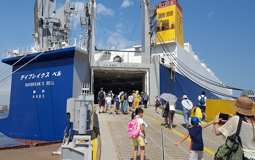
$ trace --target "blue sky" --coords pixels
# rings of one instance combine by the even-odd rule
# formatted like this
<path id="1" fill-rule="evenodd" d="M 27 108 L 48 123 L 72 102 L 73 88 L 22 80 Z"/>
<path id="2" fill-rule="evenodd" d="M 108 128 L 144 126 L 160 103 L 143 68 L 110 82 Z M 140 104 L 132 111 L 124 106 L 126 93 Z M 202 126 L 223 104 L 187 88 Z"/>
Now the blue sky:
<path id="1" fill-rule="evenodd" d="M 255 91 L 254 78 L 255 80 L 255 74 L 253 70 L 255 67 L 254 59 L 255 61 L 255 39 L 254 41 L 255 33 L 254 29 L 255 27 L 255 0 L 249 0 L 242 1 L 234 0 L 226 0 L 222 1 L 218 0 L 213 1 L 209 0 L 178 0 L 183 10 L 184 41 L 191 43 L 193 50 L 200 60 L 203 60 L 219 79 L 230 86 Z M 122 47 L 126 46 L 129 39 L 133 42 L 141 39 L 140 36 L 141 27 L 140 22 L 140 7 L 139 9 L 140 0 L 97 0 L 97 13 L 98 17 L 96 22 L 96 43 L 97 49 L 109 45 L 104 33 L 105 31 L 112 45 L 117 46 L 118 42 Z M 31 35 L 33 31 L 33 16 L 34 0 L 27 1 L 13 0 L 11 1 L 2 1 L 0 8 L 0 29 L 1 33 L 0 40 L 0 55 L 6 49 L 15 49 L 27 46 L 33 45 L 33 39 Z M 6 80 L 0 83 L 0 104 L 9 104 L 9 99 L 11 78 L 7 78 Z M 74 38 L 78 38 L 81 33 L 81 29 L 79 25 L 78 17 L 75 17 L 72 22 L 73 30 L 70 35 Z M 2 63 L 0 65 L 0 74 L 9 66 Z M 57 0 L 58 7 L 64 4 L 66 0 Z M 12 72 L 10 70 L 1 76 L 0 80 Z M 162 1 L 156 0 L 149 1 L 155 5 Z M 103 30 L 98 20 L 99 18 L 105 30 Z M 75 0 L 77 7 L 82 5 Z M 240 92 L 235 92 L 236 96 L 240 96 Z"/>

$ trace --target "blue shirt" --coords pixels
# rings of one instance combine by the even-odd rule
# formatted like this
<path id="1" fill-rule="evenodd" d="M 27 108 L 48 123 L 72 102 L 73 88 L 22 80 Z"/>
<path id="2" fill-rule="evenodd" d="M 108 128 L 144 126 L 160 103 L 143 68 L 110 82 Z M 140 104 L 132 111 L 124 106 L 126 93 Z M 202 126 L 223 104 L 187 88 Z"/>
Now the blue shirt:
<path id="1" fill-rule="evenodd" d="M 202 133 L 202 127 L 200 126 L 195 126 L 193 127 L 188 129 L 190 137 L 191 137 L 191 143 L 190 150 L 199 151 L 203 151 L 203 146 L 204 148 L 203 144 Z"/>
<path id="2" fill-rule="evenodd" d="M 118 101 L 120 100 L 116 100 L 120 98 L 116 97 L 114 99 L 116 103 L 116 107 L 119 107 L 120 102 Z"/>

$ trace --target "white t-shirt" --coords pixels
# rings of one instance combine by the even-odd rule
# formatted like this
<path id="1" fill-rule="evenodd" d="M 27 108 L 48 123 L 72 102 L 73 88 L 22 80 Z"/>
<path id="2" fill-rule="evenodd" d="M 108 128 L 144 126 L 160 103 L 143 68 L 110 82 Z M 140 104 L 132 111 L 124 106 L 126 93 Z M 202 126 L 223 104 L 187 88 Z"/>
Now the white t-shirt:
<path id="1" fill-rule="evenodd" d="M 254 158 L 255 156 L 255 141 L 253 141 L 253 129 L 252 124 L 242 121 L 242 123 L 240 133 L 239 135 L 241 139 L 243 148 L 244 156 L 247 158 Z M 224 139 L 225 141 L 227 137 L 236 133 L 238 125 L 239 120 L 239 116 L 234 116 L 228 120 L 223 126 L 218 129 L 222 134 Z"/>
<path id="2" fill-rule="evenodd" d="M 174 103 L 176 102 L 170 101 L 169 102 L 169 110 L 174 111 L 175 111 Z"/>
<path id="3" fill-rule="evenodd" d="M 128 101 L 131 102 L 133 102 L 133 96 L 132 95 L 128 97 Z"/>
<path id="4" fill-rule="evenodd" d="M 107 103 L 111 103 L 111 99 L 113 98 L 110 97 L 106 97 L 106 99 Z"/>
<path id="5" fill-rule="evenodd" d="M 204 97 L 204 99 L 206 103 L 207 98 L 205 95 L 199 95 L 198 97 L 198 101 L 200 101 L 201 97 Z M 204 104 L 201 106 L 206 106 L 206 104 L 205 102 Z"/>
<path id="6" fill-rule="evenodd" d="M 138 128 L 140 128 L 140 133 L 143 137 L 144 135 L 141 130 L 140 126 L 142 123 L 142 126 L 144 122 L 142 118 L 141 119 L 138 115 L 135 117 L 139 117 L 138 120 Z"/>

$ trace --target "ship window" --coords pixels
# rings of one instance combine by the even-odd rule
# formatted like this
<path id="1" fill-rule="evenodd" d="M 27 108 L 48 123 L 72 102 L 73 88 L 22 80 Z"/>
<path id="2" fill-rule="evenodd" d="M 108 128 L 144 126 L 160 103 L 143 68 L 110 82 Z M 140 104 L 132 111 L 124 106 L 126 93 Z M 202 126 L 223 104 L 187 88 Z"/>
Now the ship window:
<path id="1" fill-rule="evenodd" d="M 122 62 L 122 58 L 119 56 L 115 56 L 113 59 L 114 62 Z"/>
<path id="2" fill-rule="evenodd" d="M 168 20 L 164 20 L 163 22 L 162 20 L 162 30 L 166 30 L 169 29 L 169 21 Z"/>
<path id="3" fill-rule="evenodd" d="M 174 24 L 171 24 L 171 29 L 174 29 Z"/>
<path id="4" fill-rule="evenodd" d="M 164 18 L 165 17 L 165 13 L 161 13 L 158 15 L 158 19 Z"/>
<path id="5" fill-rule="evenodd" d="M 167 18 L 169 16 L 173 16 L 173 11 L 169 11 L 171 12 L 167 12 Z"/>

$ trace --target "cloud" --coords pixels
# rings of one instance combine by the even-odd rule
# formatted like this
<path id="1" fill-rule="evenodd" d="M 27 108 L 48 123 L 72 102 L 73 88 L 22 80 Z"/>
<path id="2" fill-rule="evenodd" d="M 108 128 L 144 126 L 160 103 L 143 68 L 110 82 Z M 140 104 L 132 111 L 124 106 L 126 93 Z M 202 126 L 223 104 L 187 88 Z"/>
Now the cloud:
<path id="1" fill-rule="evenodd" d="M 121 8 L 125 8 L 130 6 L 134 4 L 134 2 L 130 0 L 124 0 L 122 4 L 121 3 Z"/>
<path id="2" fill-rule="evenodd" d="M 122 23 L 118 23 L 116 26 L 116 28 L 122 28 L 124 25 Z"/>
<path id="3" fill-rule="evenodd" d="M 118 30 L 114 32 L 108 31 L 107 33 L 109 40 L 105 38 L 99 37 L 101 38 L 96 38 L 96 42 L 97 48 L 105 49 L 108 48 L 108 44 L 110 49 L 111 48 L 114 47 L 116 50 L 118 47 L 118 45 L 120 49 L 125 49 L 128 42 L 128 40 L 124 37 L 122 33 L 123 33 L 119 28 Z M 110 45 L 109 43 L 110 40 Z"/>
<path id="4" fill-rule="evenodd" d="M 97 14 L 101 14 L 105 16 L 114 16 L 115 12 L 111 9 L 107 9 L 103 4 L 99 3 L 98 5 L 97 3 L 97 7 L 96 11 L 97 9 Z"/>
<path id="5" fill-rule="evenodd" d="M 213 17 L 215 12 L 213 12 L 215 11 L 211 12 L 207 14 L 207 18 L 212 18 Z"/>
<path id="6" fill-rule="evenodd" d="M 75 16 L 71 17 L 71 21 L 72 29 L 76 29 L 79 24 L 80 26 L 80 16 L 84 16 L 85 15 L 84 10 L 84 4 L 81 2 L 75 2 L 75 11 L 77 11 L 77 14 Z"/>
<path id="7" fill-rule="evenodd" d="M 75 11 L 77 11 L 77 14 L 72 17 L 71 16 L 71 21 L 72 29 L 77 29 L 77 26 L 81 25 L 80 24 L 80 16 L 85 16 L 84 8 L 84 4 L 81 2 L 75 2 Z M 97 3 L 97 14 L 107 15 L 112 16 L 114 16 L 115 12 L 111 9 L 107 9 L 103 4 L 99 3 L 98 5 Z"/>

